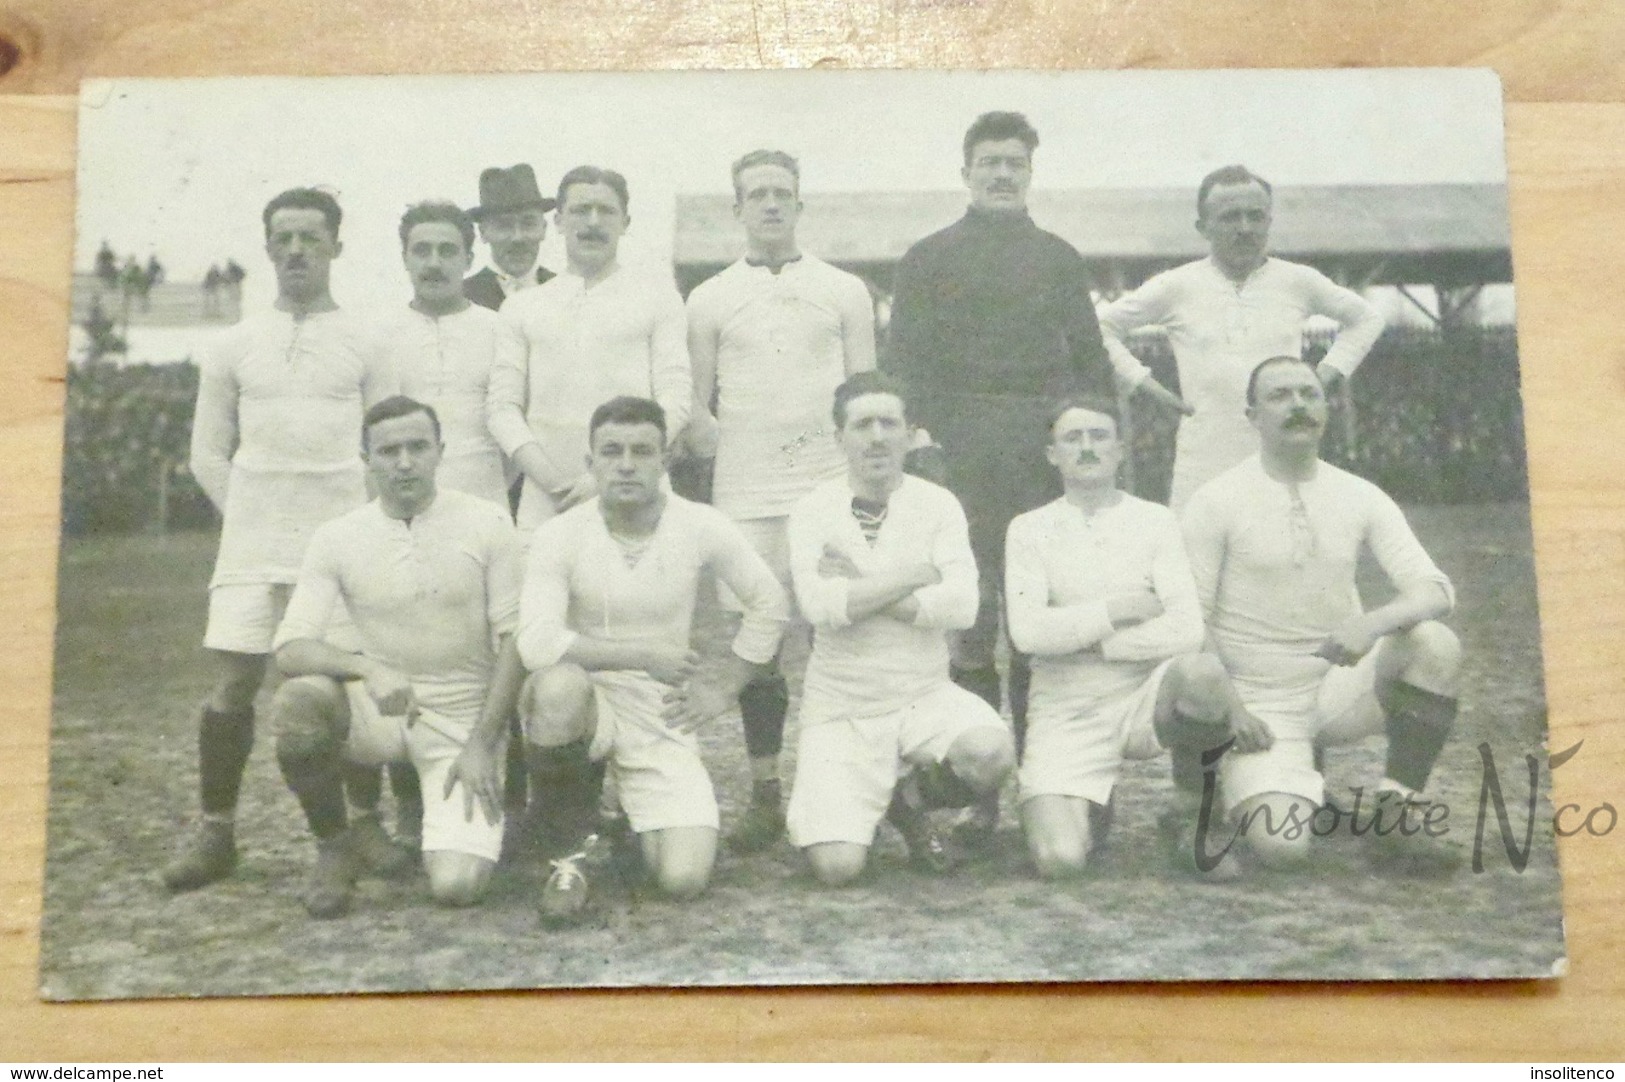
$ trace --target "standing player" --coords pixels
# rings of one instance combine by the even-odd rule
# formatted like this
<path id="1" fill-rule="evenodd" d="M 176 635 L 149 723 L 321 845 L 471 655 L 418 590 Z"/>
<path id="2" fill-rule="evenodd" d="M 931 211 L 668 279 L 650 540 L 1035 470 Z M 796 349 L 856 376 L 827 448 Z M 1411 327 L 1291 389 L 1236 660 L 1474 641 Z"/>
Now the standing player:
<path id="1" fill-rule="evenodd" d="M 1312 268 L 1266 255 L 1273 208 L 1270 184 L 1238 165 L 1210 172 L 1198 188 L 1196 228 L 1208 242 L 1211 256 L 1159 274 L 1104 309 L 1099 322 L 1114 364 L 1126 382 L 1138 383 L 1177 403 L 1189 415 L 1179 425 L 1170 502 L 1177 513 L 1198 487 L 1258 450 L 1258 438 L 1245 413 L 1244 390 L 1252 368 L 1265 357 L 1300 354 L 1305 319 L 1316 314 L 1334 319 L 1341 330 L 1316 372 L 1331 396 L 1355 370 L 1384 329 L 1383 317 L 1355 292 L 1339 286 Z M 1130 331 L 1149 326 L 1166 327 L 1177 363 L 1181 390 L 1189 405 L 1167 395 L 1123 343 Z"/>
<path id="2" fill-rule="evenodd" d="M 583 422 L 599 404 L 619 394 L 653 398 L 662 406 L 673 436 L 682 430 L 689 413 L 692 388 L 683 303 L 670 279 L 623 268 L 616 255 L 629 221 L 627 182 L 618 172 L 582 165 L 561 177 L 556 220 L 564 235 L 568 262 L 567 273 L 511 298 L 501 311 L 523 336 L 527 350 L 493 369 L 487 420 L 498 443 L 524 474 L 525 481 L 517 524 L 525 531 L 595 494 L 592 474 L 581 469 L 588 456 L 588 432 Z"/>
<path id="3" fill-rule="evenodd" d="M 694 373 L 694 404 L 688 445 L 699 457 L 715 457 L 713 504 L 735 521 L 788 589 L 787 517 L 796 500 L 821 483 L 844 475 L 845 465 L 828 423 L 828 405 L 836 387 L 849 375 L 875 367 L 874 307 L 864 282 L 799 249 L 795 233 L 801 210 L 797 159 L 781 151 L 757 150 L 733 163 L 734 213 L 746 231 L 746 256 L 694 289 L 688 300 L 688 345 Z M 751 802 L 729 843 L 744 853 L 767 847 L 784 832 L 778 767 L 789 697 L 783 673 L 776 669 L 747 685 L 739 700 L 753 782 Z M 717 393 L 717 416 L 710 414 L 713 388 Z"/>
<path id="4" fill-rule="evenodd" d="M 540 246 L 547 234 L 546 212 L 554 208 L 556 201 L 541 195 L 532 166 L 521 164 L 505 169 L 495 167 L 484 170 L 479 177 L 480 203 L 468 212 L 490 250 L 491 265 L 464 279 L 464 293 L 474 303 L 491 310 L 498 310 L 509 296 L 550 280 L 554 273 L 538 264 Z"/>
<path id="5" fill-rule="evenodd" d="M 508 495 L 502 454 L 486 424 L 486 404 L 491 373 L 500 353 L 512 361 L 524 348 L 511 326 L 492 310 L 472 304 L 464 295 L 464 274 L 470 264 L 475 225 L 463 211 L 449 203 L 425 202 L 409 208 L 399 225 L 403 260 L 414 291 L 409 310 L 391 324 L 386 339 L 388 352 L 397 367 L 402 392 L 432 407 L 439 418 L 446 448 L 437 472 L 437 486 L 466 492 L 505 506 Z"/>
<path id="6" fill-rule="evenodd" d="M 816 876 L 827 885 L 847 884 L 863 871 L 878 823 L 886 816 L 901 830 L 916 864 L 929 871 L 948 871 L 953 861 L 930 825 L 929 806 L 963 807 L 997 792 L 1015 764 L 1011 736 L 996 710 L 949 680 L 946 632 L 970 626 L 978 603 L 976 567 L 962 510 L 950 492 L 902 470 L 911 435 L 900 385 L 870 371 L 850 378 L 835 391 L 833 417 L 848 466 L 847 476 L 821 485 L 796 505 L 789 522 L 790 555 L 797 599 L 816 632 L 801 703 L 797 769 L 787 816 L 791 840 L 806 851 Z"/>
<path id="7" fill-rule="evenodd" d="M 1103 841 L 1123 760 L 1152 757 L 1171 749 L 1177 793 L 1168 832 L 1184 839 L 1194 835 L 1202 789 L 1202 754 L 1230 739 L 1225 673 L 1215 657 L 1199 653 L 1204 637 L 1201 612 L 1177 521 L 1168 508 L 1130 496 L 1116 486 L 1123 456 L 1115 401 L 1100 397 L 1067 400 L 1054 412 L 1046 455 L 1061 477 L 1065 495 L 1012 521 L 1006 548 L 1006 593 L 1010 634 L 1015 647 L 1033 655 L 1030 726 L 1019 776 L 1022 818 L 1031 853 L 1041 876 L 1058 877 L 1081 872 L 1091 852 Z M 1253 747 L 1257 732 L 1236 732 L 1237 746 Z M 1181 867 L 1192 868 L 1191 849 L 1176 850 Z"/>
<path id="8" fill-rule="evenodd" d="M 1054 496 L 1054 479 L 1044 464 L 1036 434 L 1052 401 L 1071 393 L 1114 394 L 1114 384 L 1097 325 L 1084 261 L 1067 242 L 1035 225 L 1025 207 L 1039 135 L 1020 113 L 996 112 L 980 115 L 964 135 L 962 177 L 971 199 L 963 219 L 911 246 L 898 266 L 885 368 L 908 386 L 918 409 L 912 420 L 928 429 L 947 454 L 948 485 L 964 507 L 981 576 L 981 603 L 975 625 L 958 640 L 954 680 L 999 708 L 1002 700 L 994 658 L 999 626 L 1005 533 L 1010 519 Z M 1028 664 L 1017 654 L 1010 669 L 1010 698 L 1019 743 L 1025 722 Z"/>
<path id="9" fill-rule="evenodd" d="M 729 710 L 750 679 L 776 655 L 788 602 L 774 575 L 735 526 L 722 513 L 671 494 L 664 482 L 667 441 L 664 412 L 653 400 L 623 397 L 604 403 L 590 416 L 590 468 L 600 496 L 545 523 L 534 536 L 526 563 L 518 647 L 531 677 L 523 696 L 528 762 L 547 806 L 543 818 L 555 835 L 546 848 L 558 854 L 540 900 L 541 917 L 548 923 L 571 923 L 582 916 L 590 896 L 586 877 L 595 845 L 598 796 L 605 765 L 611 771 L 622 806 L 660 890 L 679 898 L 703 891 L 714 863 L 719 823 L 716 798 L 694 732 Z M 701 576 L 712 575 L 733 592 L 745 612 L 731 655 L 717 672 L 698 673 L 689 638 Z"/>
<path id="10" fill-rule="evenodd" d="M 435 475 L 444 449 L 438 420 L 431 406 L 397 395 L 370 408 L 365 419 L 365 457 L 378 499 L 321 526 L 312 539 L 275 643 L 278 666 L 288 677 L 273 701 L 279 763 L 317 841 L 319 857 L 303 900 L 312 917 L 328 918 L 347 913 L 360 862 L 343 795 L 342 763 L 412 762 L 424 781 L 423 856 L 434 900 L 447 905 L 473 905 L 486 888 L 499 853 L 503 833 L 502 794 L 495 773 L 524 674 L 511 638 L 518 616 L 520 561 L 517 535 L 504 507 L 453 489 L 438 490 Z M 340 650 L 323 639 L 340 603 L 355 623 L 360 652 Z"/>
<path id="11" fill-rule="evenodd" d="M 172 891 L 196 889 L 231 874 L 236 862 L 234 813 L 254 734 L 253 700 L 264 678 L 274 632 L 311 536 L 318 525 L 365 502 L 363 467 L 358 455 L 364 411 L 396 390 L 396 378 L 374 338 L 354 316 L 337 308 L 329 289 L 330 264 L 340 253 L 341 210 L 331 194 L 298 187 L 275 196 L 263 210 L 267 252 L 277 276 L 278 295 L 274 311 L 240 323 L 221 337 L 202 363 L 191 445 L 191 471 L 224 518 L 220 546 L 211 584 L 205 645 L 214 661 L 217 682 L 203 708 L 198 749 L 203 819 L 196 838 L 162 873 Z M 357 823 L 357 836 L 370 866 L 389 872 L 401 869 L 408 856 L 390 842 L 375 817 Z M 378 787 L 374 771 L 362 801 L 376 809 Z"/>
<path id="12" fill-rule="evenodd" d="M 1374 803 L 1379 826 L 1368 835 L 1376 863 L 1418 875 L 1454 869 L 1460 855 L 1418 830 L 1421 817 L 1415 805 L 1456 718 L 1460 644 L 1454 633 L 1437 621 L 1453 609 L 1454 590 L 1415 537 L 1398 506 L 1375 486 L 1319 459 L 1319 447 L 1328 414 L 1323 387 L 1313 368 L 1293 355 L 1258 364 L 1245 387 L 1248 416 L 1260 436 L 1262 450 L 1197 491 L 1181 516 L 1187 547 L 1212 641 L 1233 685 L 1233 709 L 1272 734 L 1268 749 L 1246 752 L 1240 746 L 1220 761 L 1220 781 L 1227 805 L 1240 820 L 1249 851 L 1268 866 L 1293 867 L 1306 857 L 1311 831 L 1303 828 L 1323 800 L 1324 781 L 1315 764 L 1315 747 L 1351 742 L 1381 731 L 1388 736 L 1386 771 Z M 1391 602 L 1363 612 L 1355 582 L 1362 548 L 1375 557 L 1396 592 Z"/>

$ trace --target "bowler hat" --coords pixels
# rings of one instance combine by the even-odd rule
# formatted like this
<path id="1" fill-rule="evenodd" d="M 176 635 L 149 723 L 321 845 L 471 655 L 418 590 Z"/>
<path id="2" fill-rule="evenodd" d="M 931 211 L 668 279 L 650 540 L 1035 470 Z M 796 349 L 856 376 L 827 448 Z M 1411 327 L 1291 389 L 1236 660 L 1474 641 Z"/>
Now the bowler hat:
<path id="1" fill-rule="evenodd" d="M 538 187 L 534 171 L 530 165 L 522 163 L 507 169 L 494 167 L 483 170 L 479 179 L 480 204 L 467 212 L 476 222 L 487 215 L 533 208 L 538 208 L 544 211 L 551 210 L 556 204 L 554 199 L 542 196 Z"/>

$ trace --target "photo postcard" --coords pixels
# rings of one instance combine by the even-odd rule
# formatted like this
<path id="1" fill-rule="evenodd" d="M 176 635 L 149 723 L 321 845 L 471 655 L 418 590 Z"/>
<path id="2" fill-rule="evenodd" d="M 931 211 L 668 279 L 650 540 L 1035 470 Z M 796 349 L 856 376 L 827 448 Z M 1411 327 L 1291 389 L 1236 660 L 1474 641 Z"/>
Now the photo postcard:
<path id="1" fill-rule="evenodd" d="M 1522 410 L 1500 84 L 1487 70 L 1038 73 L 813 72 L 87 81 L 82 91 L 41 981 L 46 1000 L 544 988 L 1121 981 L 1509 979 L 1560 976 L 1565 961 Z"/>

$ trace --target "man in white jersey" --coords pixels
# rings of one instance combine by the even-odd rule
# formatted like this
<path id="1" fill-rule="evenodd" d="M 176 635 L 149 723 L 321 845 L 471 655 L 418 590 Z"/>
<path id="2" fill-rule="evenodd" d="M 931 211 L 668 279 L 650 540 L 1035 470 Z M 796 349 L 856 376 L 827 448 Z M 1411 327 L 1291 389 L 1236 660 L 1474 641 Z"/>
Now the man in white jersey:
<path id="1" fill-rule="evenodd" d="M 342 763 L 413 762 L 424 782 L 423 858 L 434 899 L 444 905 L 472 905 L 485 890 L 499 854 L 503 832 L 502 791 L 495 777 L 523 675 L 512 637 L 517 622 L 521 564 L 518 536 L 504 507 L 465 493 L 436 487 L 436 471 L 445 446 L 433 408 L 403 395 L 379 403 L 366 414 L 365 456 L 378 499 L 321 526 L 313 538 L 275 642 L 277 665 L 289 678 L 272 701 L 279 763 L 317 841 L 318 861 L 302 900 L 313 917 L 330 919 L 348 911 L 360 861 L 344 801 Z M 338 649 L 323 638 L 341 604 L 359 633 L 359 652 Z"/>
<path id="2" fill-rule="evenodd" d="M 373 333 L 331 299 L 330 264 L 340 253 L 341 210 L 331 195 L 316 189 L 290 189 L 271 199 L 262 212 L 268 254 L 277 276 L 275 310 L 243 321 L 217 338 L 202 360 L 191 444 L 191 471 L 224 518 L 212 581 L 205 641 L 216 671 L 215 687 L 203 707 L 198 753 L 203 817 L 199 832 L 162 874 L 172 891 L 196 889 L 230 875 L 237 861 L 233 817 L 254 734 L 253 700 L 264 678 L 273 636 L 310 538 L 319 524 L 366 502 L 362 463 L 358 455 L 365 409 L 396 391 L 396 377 Z M 375 819 L 357 825 L 363 851 L 383 871 L 401 870 L 409 855 L 393 846 Z M 374 770 L 358 780 L 359 802 L 376 810 L 378 782 Z"/>
<path id="3" fill-rule="evenodd" d="M 695 288 L 688 299 L 688 344 L 694 375 L 693 419 L 688 435 L 689 448 L 702 458 L 715 458 L 712 504 L 736 521 L 788 589 L 790 577 L 786 530 L 790 508 L 814 486 L 842 476 L 846 467 L 830 426 L 827 408 L 836 387 L 850 374 L 875 368 L 874 304 L 862 280 L 800 250 L 795 231 L 802 208 L 797 159 L 781 151 L 757 149 L 733 163 L 734 215 L 745 226 L 746 256 Z M 767 847 L 784 829 L 778 762 L 783 740 L 789 695 L 783 673 L 776 669 L 745 687 L 739 704 L 752 776 L 752 800 L 729 843 L 744 853 Z M 711 416 L 712 390 L 716 392 L 716 417 Z"/>
<path id="4" fill-rule="evenodd" d="M 901 386 L 884 374 L 864 371 L 846 380 L 835 393 L 833 415 L 848 474 L 820 486 L 796 504 L 788 527 L 796 600 L 816 632 L 801 702 L 797 768 L 788 811 L 789 837 L 806 852 L 815 875 L 826 885 L 844 885 L 861 874 L 881 818 L 889 818 L 902 832 L 915 864 L 932 873 L 950 870 L 953 861 L 930 821 L 931 807 L 965 807 L 996 791 L 1014 767 L 1013 737 L 995 709 L 950 680 L 947 631 L 970 627 L 978 607 L 977 575 L 964 512 L 949 491 L 903 471 L 911 437 Z"/>
<path id="5" fill-rule="evenodd" d="M 568 265 L 564 274 L 510 297 L 500 313 L 520 331 L 527 348 L 517 359 L 499 361 L 492 374 L 487 417 L 493 436 L 525 477 L 517 521 L 524 532 L 595 494 L 592 473 L 581 468 L 590 450 L 585 420 L 598 405 L 619 394 L 651 398 L 662 406 L 674 438 L 686 424 L 693 395 L 682 301 L 668 275 L 623 267 L 618 258 L 619 243 L 629 223 L 629 194 L 624 177 L 611 170 L 581 165 L 561 177 L 555 218 L 565 240 Z"/>
<path id="6" fill-rule="evenodd" d="M 413 301 L 388 327 L 384 342 L 398 373 L 401 392 L 431 406 L 439 417 L 445 449 L 436 474 L 438 487 L 465 492 L 506 506 L 507 492 L 503 455 L 485 422 L 490 376 L 499 356 L 514 365 L 525 346 L 510 324 L 492 310 L 472 304 L 463 291 L 463 276 L 471 263 L 474 225 L 466 213 L 452 203 L 423 202 L 408 209 L 399 224 L 403 260 L 413 288 Z"/>
<path id="7" fill-rule="evenodd" d="M 1205 637 L 1200 608 L 1177 519 L 1166 507 L 1128 495 L 1116 486 L 1123 455 L 1115 400 L 1087 396 L 1063 401 L 1052 414 L 1046 455 L 1063 482 L 1064 496 L 1012 520 L 1006 541 L 1006 595 L 1010 637 L 1017 648 L 1033 656 L 1029 726 L 1019 774 L 1022 822 L 1039 874 L 1053 879 L 1078 874 L 1104 840 L 1123 763 L 1172 751 L 1176 792 L 1168 833 L 1189 838 L 1195 831 L 1202 788 L 1201 754 L 1235 737 L 1239 746 L 1255 747 L 1258 732 L 1231 732 L 1224 672 L 1214 655 L 1199 653 Z M 1188 849 L 1175 850 L 1181 868 L 1194 870 Z"/>
<path id="8" fill-rule="evenodd" d="M 1315 315 L 1332 318 L 1340 327 L 1334 344 L 1316 370 L 1330 396 L 1336 394 L 1383 332 L 1384 319 L 1367 301 L 1310 267 L 1267 256 L 1272 210 L 1271 185 L 1241 166 L 1226 166 L 1205 176 L 1198 190 L 1196 227 L 1209 244 L 1211 256 L 1159 274 L 1107 306 L 1099 316 L 1103 339 L 1120 379 L 1178 404 L 1187 414 L 1178 429 L 1170 503 L 1177 513 L 1198 487 L 1258 450 L 1258 438 L 1245 413 L 1244 391 L 1251 369 L 1264 357 L 1301 354 L 1305 320 Z M 1164 327 L 1175 355 L 1183 402 L 1164 391 L 1123 343 L 1131 332 L 1150 325 Z"/>
<path id="9" fill-rule="evenodd" d="M 606 766 L 656 885 L 670 897 L 689 898 L 704 890 L 714 863 L 719 823 L 716 798 L 694 732 L 728 711 L 750 679 L 775 656 L 788 610 L 786 595 L 768 567 L 726 515 L 672 494 L 664 482 L 667 439 L 663 409 L 650 399 L 619 397 L 603 404 L 590 416 L 590 467 L 599 496 L 542 524 L 531 541 L 525 569 L 518 648 L 531 677 L 521 699 L 531 777 L 538 783 L 557 857 L 540 899 L 540 917 L 548 924 L 574 923 L 587 912 L 599 789 Z M 699 584 L 710 574 L 734 593 L 745 613 L 728 659 L 713 672 L 699 672 L 689 641 Z"/>
<path id="10" fill-rule="evenodd" d="M 1306 858 L 1324 788 L 1314 749 L 1387 732 L 1386 770 L 1374 803 L 1375 823 L 1366 835 L 1374 862 L 1405 873 L 1428 874 L 1454 870 L 1460 855 L 1421 830 L 1419 797 L 1456 717 L 1460 643 L 1439 620 L 1453 609 L 1454 589 L 1420 544 L 1396 504 L 1377 487 L 1318 458 L 1328 410 L 1321 382 L 1312 368 L 1293 355 L 1268 359 L 1256 367 L 1245 388 L 1249 418 L 1261 437 L 1261 451 L 1197 491 L 1181 516 L 1185 539 L 1212 642 L 1230 677 L 1233 707 L 1265 725 L 1273 738 L 1265 751 L 1232 750 L 1220 762 L 1219 783 L 1249 852 L 1268 866 L 1293 867 Z M 1397 593 L 1384 605 L 1362 612 L 1355 573 L 1362 548 L 1371 553 Z"/>

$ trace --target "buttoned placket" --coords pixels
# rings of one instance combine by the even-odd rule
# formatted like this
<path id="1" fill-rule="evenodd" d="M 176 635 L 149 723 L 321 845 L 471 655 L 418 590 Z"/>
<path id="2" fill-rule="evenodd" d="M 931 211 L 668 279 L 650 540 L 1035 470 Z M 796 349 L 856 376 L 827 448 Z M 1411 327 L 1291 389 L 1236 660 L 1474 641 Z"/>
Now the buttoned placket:
<path id="1" fill-rule="evenodd" d="M 425 512 L 414 517 L 411 521 L 395 520 L 400 530 L 399 538 L 401 545 L 399 560 L 411 584 L 414 598 L 422 599 L 437 593 L 428 573 L 432 563 L 425 558 L 423 551 L 423 522 Z"/>
<path id="2" fill-rule="evenodd" d="M 1224 275 L 1225 281 L 1231 288 L 1229 300 L 1230 307 L 1226 317 L 1226 341 L 1233 345 L 1243 342 L 1250 337 L 1254 325 L 1253 312 L 1255 307 L 1248 294 L 1249 288 L 1263 269 L 1263 263 L 1239 283 Z"/>

